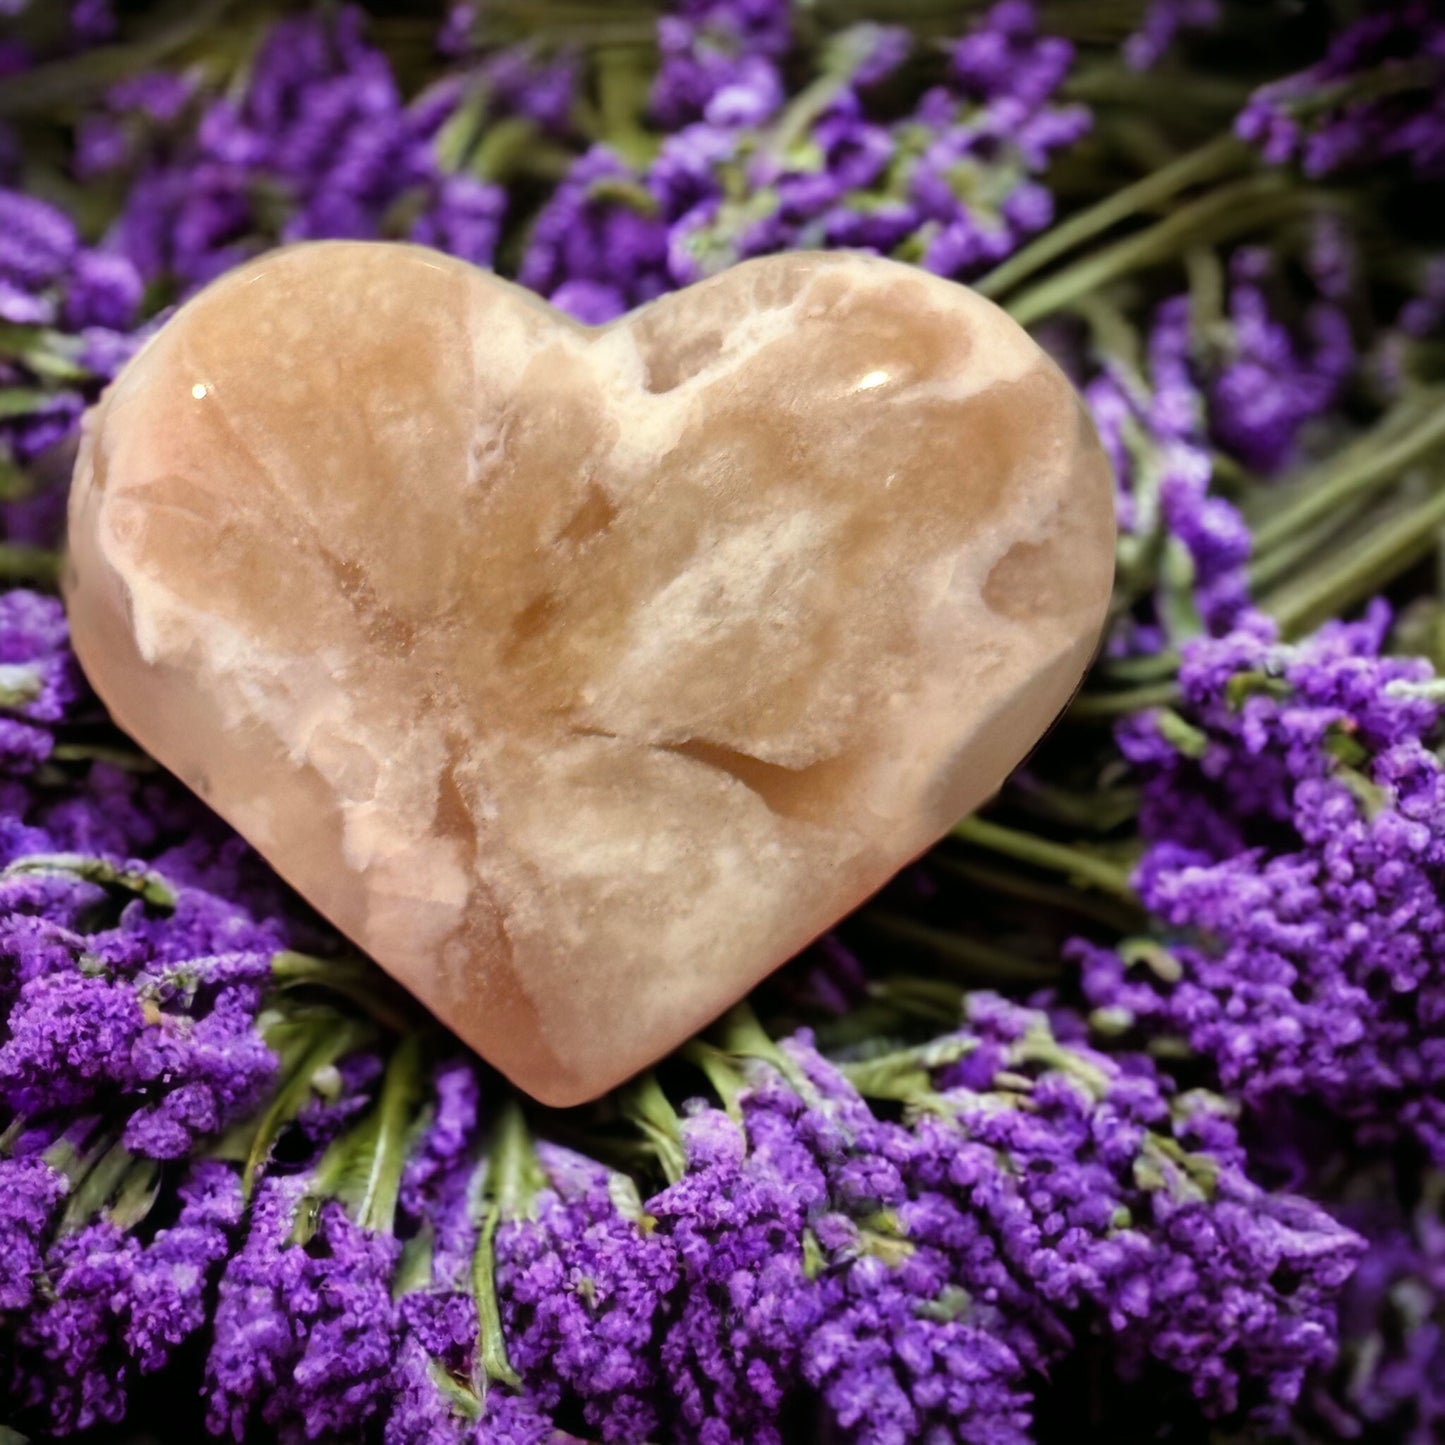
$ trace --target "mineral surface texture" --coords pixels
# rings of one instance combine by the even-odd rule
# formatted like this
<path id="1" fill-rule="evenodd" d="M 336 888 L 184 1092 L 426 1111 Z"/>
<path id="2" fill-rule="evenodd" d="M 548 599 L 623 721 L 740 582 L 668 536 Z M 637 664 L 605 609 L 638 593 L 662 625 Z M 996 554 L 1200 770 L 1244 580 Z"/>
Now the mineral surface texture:
<path id="1" fill-rule="evenodd" d="M 314 905 L 523 1089 L 558 1106 L 599 1094 L 687 1037 L 875 889 L 995 789 L 1065 705 L 1092 655 L 1111 589 L 1114 527 L 1109 467 L 1067 380 L 1001 311 L 964 288 L 887 260 L 801 253 L 750 262 L 593 330 L 488 274 L 415 246 L 336 242 L 293 247 L 240 267 L 185 304 L 125 369 L 88 419 L 72 492 L 66 590 L 78 656 L 119 725 L 228 819 Z"/>

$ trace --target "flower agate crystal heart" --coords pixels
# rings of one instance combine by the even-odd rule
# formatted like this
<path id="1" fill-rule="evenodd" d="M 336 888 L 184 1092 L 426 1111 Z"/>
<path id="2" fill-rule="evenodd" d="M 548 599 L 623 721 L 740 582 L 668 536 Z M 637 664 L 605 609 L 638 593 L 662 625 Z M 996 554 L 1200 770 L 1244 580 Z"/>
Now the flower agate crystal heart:
<path id="1" fill-rule="evenodd" d="M 240 268 L 189 301 L 127 366 L 88 419 L 72 496 L 66 589 L 77 655 L 118 724 L 233 824 L 307 899 L 523 1089 L 554 1105 L 593 1097 L 677 1044 L 859 902 L 994 790 L 1070 698 L 1094 650 L 1111 588 L 1114 531 L 1109 467 L 1071 386 L 1019 327 L 970 290 L 889 261 L 847 254 L 794 254 L 749 262 L 598 329 L 580 326 L 511 284 L 421 247 L 336 241 L 284 249 Z"/>

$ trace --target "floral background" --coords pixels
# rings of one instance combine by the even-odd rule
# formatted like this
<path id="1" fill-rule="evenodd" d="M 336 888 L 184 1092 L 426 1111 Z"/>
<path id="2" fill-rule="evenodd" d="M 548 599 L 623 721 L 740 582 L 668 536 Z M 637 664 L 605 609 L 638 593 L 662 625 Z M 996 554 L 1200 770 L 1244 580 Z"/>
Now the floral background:
<path id="1" fill-rule="evenodd" d="M 0 0 L 0 1387 L 0 1440 L 741 1443 L 1445 1441 L 1445 522 L 1445 13 L 1431 0 L 1107 0 L 1100 4 L 907 0 L 484 0 L 470 5 Z M 1107 645 L 1070 713 L 993 803 L 701 1037 L 597 1105 L 555 1113 L 517 1096 L 318 921 L 245 845 L 111 727 L 76 669 L 55 587 L 69 453 L 82 409 L 177 302 L 237 262 L 279 242 L 326 236 L 414 238 L 510 276 L 595 323 L 748 256 L 796 247 L 865 247 L 974 284 L 1033 330 L 1082 388 L 1119 476 L 1119 577 Z"/>

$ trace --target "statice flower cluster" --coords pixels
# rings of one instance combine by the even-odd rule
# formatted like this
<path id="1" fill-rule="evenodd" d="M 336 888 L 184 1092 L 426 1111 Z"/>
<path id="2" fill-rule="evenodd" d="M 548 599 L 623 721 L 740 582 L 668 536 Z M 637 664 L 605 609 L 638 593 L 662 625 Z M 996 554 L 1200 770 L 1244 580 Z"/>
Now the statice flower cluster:
<path id="1" fill-rule="evenodd" d="M 27 463 L 75 429 L 92 382 L 108 380 L 134 349 L 133 330 L 141 319 L 143 277 L 128 256 L 109 249 L 83 245 L 72 219 L 51 203 L 11 188 L 0 187 L 0 321 L 17 330 L 16 342 L 0 359 L 0 385 L 11 398 L 10 419 L 0 433 L 13 462 Z M 46 378 L 67 383 L 52 390 L 41 390 Z M 19 405 L 26 392 L 34 394 L 31 407 Z"/>
<path id="2" fill-rule="evenodd" d="M 1145 70 L 1157 65 L 1171 50 L 1180 38 L 1194 31 L 1208 31 L 1221 19 L 1222 9 L 1219 0 L 1151 0 L 1138 29 L 1125 40 L 1122 49 L 1123 59 L 1132 69 Z"/>
<path id="3" fill-rule="evenodd" d="M 1250 603 L 1251 534 L 1239 506 L 1219 485 L 1220 458 L 1262 476 L 1277 477 L 1309 456 L 1312 430 L 1329 416 L 1361 364 L 1341 293 L 1340 272 L 1350 264 L 1350 239 L 1323 227 L 1300 280 L 1288 280 L 1273 257 L 1257 246 L 1238 247 L 1221 268 L 1218 315 L 1201 319 L 1198 298 L 1183 293 L 1157 304 L 1137 357 L 1109 348 L 1105 329 L 1082 364 L 1083 392 L 1119 483 L 1121 591 L 1136 604 L 1109 640 L 1114 656 L 1149 655 L 1180 645 L 1199 633 L 1224 634 L 1244 616 Z"/>
<path id="4" fill-rule="evenodd" d="M 64 731 L 95 709 L 69 653 L 62 609 L 54 598 L 16 591 L 0 597 L 0 629 L 12 698 L 0 728 L 5 816 L 0 831 L 0 997 L 9 1017 L 0 1047 L 0 1107 L 36 1126 L 84 1113 L 117 1111 L 125 1147 L 150 1158 L 184 1158 L 198 1139 L 218 1132 L 256 1103 L 273 1079 L 275 1061 L 253 1027 L 272 956 L 283 943 L 285 927 L 274 917 L 258 917 L 232 895 L 249 869 L 257 869 L 243 845 L 209 820 L 171 784 L 151 785 L 146 775 L 106 762 L 80 763 L 81 779 L 68 776 Z"/>
<path id="5" fill-rule="evenodd" d="M 502 191 L 456 166 L 444 166 L 436 143 L 441 129 L 456 115 L 465 94 L 458 83 L 441 83 L 409 102 L 403 100 L 390 61 L 364 38 L 362 11 L 344 6 L 333 22 L 314 14 L 301 14 L 271 27 L 254 58 L 248 83 L 238 95 L 204 94 L 186 74 L 147 74 L 119 83 L 81 129 L 75 166 L 86 178 L 126 177 L 125 202 L 104 244 L 129 260 L 146 282 L 183 295 L 249 256 L 279 242 L 330 237 L 414 239 L 443 247 L 480 265 L 490 264 L 504 208 Z"/>
<path id="6" fill-rule="evenodd" d="M 828 246 L 866 247 L 950 276 L 974 276 L 1006 256 L 1053 219 L 1052 196 L 1040 179 L 1054 154 L 1078 141 L 1090 124 L 1086 109 L 1057 100 L 1074 54 L 1067 42 L 1041 34 L 1031 5 L 1010 0 L 996 5 L 950 48 L 942 73 L 907 115 L 892 119 L 876 100 L 885 83 L 915 60 L 913 39 L 899 28 L 864 23 L 831 36 L 819 61 L 820 85 L 786 102 L 784 67 L 791 53 L 791 6 L 781 0 L 751 4 L 715 3 L 684 6 L 660 28 L 661 63 L 651 93 L 652 116 L 673 129 L 658 142 L 595 145 L 577 161 L 535 220 L 518 278 L 586 321 L 597 322 L 743 258 L 786 249 Z"/>
<path id="7" fill-rule="evenodd" d="M 6 1315 L 8 1374 L 0 1373 L 13 1409 L 46 1421 L 58 1435 L 119 1421 L 125 1417 L 129 1391 L 138 1376 L 162 1370 L 178 1347 L 197 1335 L 206 1324 L 206 1291 L 231 1248 L 243 1206 L 239 1182 L 232 1167 L 215 1160 L 193 1163 L 176 1191 L 177 1214 L 172 1222 L 151 1228 L 148 1238 L 136 1227 L 150 1210 L 143 1193 L 138 1207 L 125 1187 L 112 1215 L 81 1224 L 63 1220 L 41 1266 L 35 1261 L 33 1279 L 39 1286 L 27 1306 Z M 46 1196 L 32 1190 L 19 1195 L 20 1206 L 34 1209 Z"/>
<path id="8" fill-rule="evenodd" d="M 144 760 L 88 743 L 99 715 L 69 652 L 63 612 L 54 598 L 16 590 L 0 596 L 0 638 L 6 694 L 0 725 L 0 1010 L 0 1246 L 5 1282 L 0 1294 L 0 1377 L 13 1408 L 63 1433 L 121 1419 L 135 1378 L 161 1369 L 207 1322 L 206 1287 L 230 1251 L 243 1206 L 239 1177 L 230 1163 L 186 1158 L 257 1108 L 275 1082 L 277 1061 L 257 1027 L 273 955 L 287 936 L 278 888 L 242 846 L 174 785 L 144 769 Z M 162 1192 L 163 1160 L 177 1171 Z"/>
<path id="9" fill-rule="evenodd" d="M 1142 830 L 1148 846 L 1136 878 L 1141 898 L 1161 922 L 1163 957 L 1147 949 L 1085 949 L 1084 991 L 1107 1028 L 1178 1036 L 1210 1062 L 1225 1087 L 1254 1108 L 1285 1100 L 1310 1100 L 1356 1122 L 1366 1137 L 1415 1136 L 1437 1161 L 1445 1161 L 1445 957 L 1441 949 L 1445 771 L 1436 750 L 1442 707 L 1429 662 L 1384 653 L 1389 612 L 1380 604 L 1362 622 L 1333 624 L 1299 645 L 1280 644 L 1268 622 L 1255 616 L 1226 637 L 1189 644 L 1178 675 L 1183 697 L 1178 713 L 1146 715 L 1122 731 L 1121 744 L 1146 779 Z"/>
<path id="10" fill-rule="evenodd" d="M 1434 1177 L 1420 1197 L 1405 1209 L 1387 1209 L 1378 1202 L 1357 1208 L 1358 1224 L 1370 1240 L 1370 1252 L 1349 1283 L 1343 1300 L 1341 1352 L 1336 1367 L 1316 1383 L 1309 1401 L 1309 1416 L 1316 1429 L 1348 1439 L 1375 1433 L 1410 1445 L 1428 1445 L 1445 1433 L 1445 1204 L 1440 1176 Z"/>
<path id="11" fill-rule="evenodd" d="M 1226 630 L 1247 604 L 1248 531 L 1237 508 L 1213 491 L 1205 398 L 1193 369 L 1189 300 L 1181 295 L 1160 305 L 1148 335 L 1145 367 L 1137 369 L 1121 358 L 1105 358 L 1098 373 L 1085 385 L 1084 395 L 1119 484 L 1118 522 L 1125 539 L 1120 558 L 1125 583 L 1152 594 L 1134 614 L 1134 628 L 1117 630 L 1111 640 L 1116 653 L 1154 652 L 1205 627 Z M 1161 547 L 1165 558 L 1156 566 L 1154 558 Z"/>
<path id="12" fill-rule="evenodd" d="M 1445 20 L 1433 0 L 1407 0 L 1399 4 L 1378 4 L 1335 39 L 1325 57 L 1310 69 L 1260 88 L 1238 118 L 1236 130 L 1273 164 L 1296 162 L 1314 178 L 1353 168 L 1390 164 L 1406 166 L 1421 180 L 1438 180 L 1445 176 L 1445 109 L 1440 82 L 1445 71 Z"/>

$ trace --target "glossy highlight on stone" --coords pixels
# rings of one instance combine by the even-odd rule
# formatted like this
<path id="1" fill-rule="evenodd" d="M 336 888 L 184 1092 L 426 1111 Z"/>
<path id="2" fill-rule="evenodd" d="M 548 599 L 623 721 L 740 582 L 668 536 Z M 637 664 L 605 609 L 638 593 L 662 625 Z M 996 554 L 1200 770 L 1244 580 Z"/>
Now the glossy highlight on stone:
<path id="1" fill-rule="evenodd" d="M 1066 378 L 1002 311 L 961 286 L 867 255 L 801 253 L 751 261 L 598 329 L 579 326 L 520 288 L 422 247 L 325 241 L 274 252 L 237 269 L 188 302 L 122 372 L 87 420 L 72 493 L 65 588 L 77 655 L 118 723 L 249 839 L 304 896 L 519 1086 L 552 1105 L 593 1097 L 675 1046 L 855 905 L 994 791 L 1068 701 L 1093 653 L 1111 590 L 1114 530 L 1110 470 Z"/>

